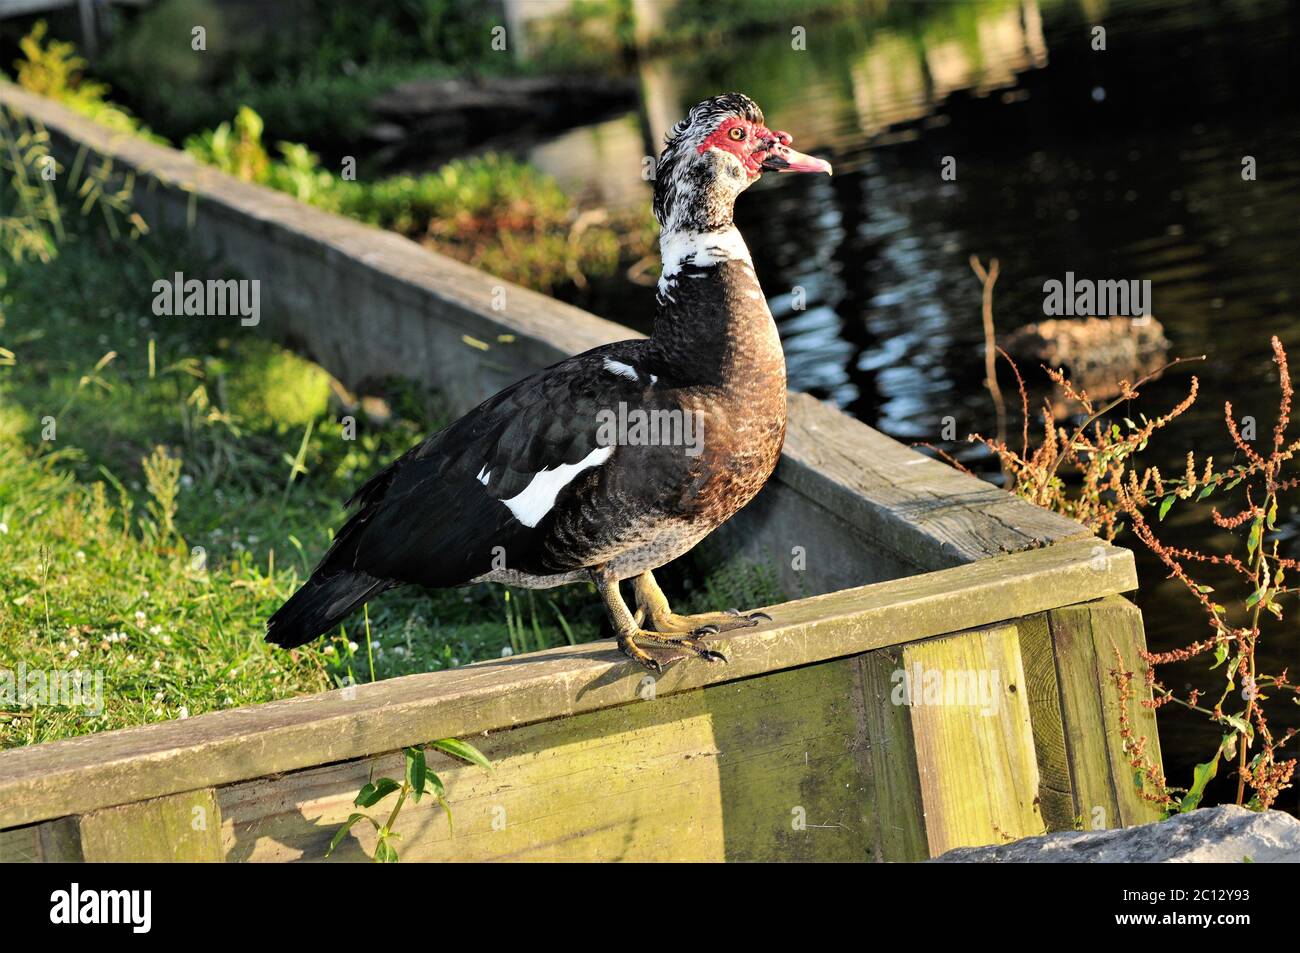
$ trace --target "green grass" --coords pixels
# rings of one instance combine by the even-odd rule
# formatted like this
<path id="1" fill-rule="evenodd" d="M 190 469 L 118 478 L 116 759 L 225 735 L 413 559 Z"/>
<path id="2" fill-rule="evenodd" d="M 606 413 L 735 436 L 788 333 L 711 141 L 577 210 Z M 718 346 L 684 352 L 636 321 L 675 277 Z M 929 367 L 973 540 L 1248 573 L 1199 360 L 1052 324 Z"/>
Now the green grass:
<path id="1" fill-rule="evenodd" d="M 288 653 L 262 643 L 264 620 L 308 573 L 345 515 L 340 503 L 365 477 L 417 440 L 438 421 L 424 414 L 425 395 L 397 392 L 398 422 L 379 429 L 358 414 L 356 440 L 346 440 L 325 372 L 239 326 L 237 320 L 155 317 L 150 310 L 153 280 L 174 271 L 203 272 L 161 239 L 115 240 L 79 220 L 69 237 L 52 263 L 9 265 L 0 281 L 0 358 L 12 351 L 0 367 L 0 669 L 102 671 L 104 710 L 93 716 L 78 707 L 0 708 L 0 745 L 13 746 L 261 702 L 336 686 L 349 676 L 361 682 L 600 636 L 601 604 L 582 586 L 508 600 L 504 589 L 486 586 L 433 593 L 397 591 L 371 605 L 369 647 L 363 617 L 315 645 Z M 289 480 L 302 447 L 302 473 Z"/>

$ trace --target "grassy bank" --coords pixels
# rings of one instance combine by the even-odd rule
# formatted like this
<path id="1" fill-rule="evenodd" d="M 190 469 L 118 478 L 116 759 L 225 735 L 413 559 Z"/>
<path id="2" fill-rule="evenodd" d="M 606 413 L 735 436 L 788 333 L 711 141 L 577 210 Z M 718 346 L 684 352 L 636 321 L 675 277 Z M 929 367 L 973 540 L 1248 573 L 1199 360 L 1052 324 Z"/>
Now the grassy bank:
<path id="1" fill-rule="evenodd" d="M 395 423 L 376 428 L 357 413 L 355 439 L 348 439 L 325 372 L 239 326 L 237 319 L 155 317 L 151 309 L 153 281 L 175 271 L 202 272 L 165 240 L 115 238 L 64 211 L 65 239 L 50 264 L 4 262 L 0 301 L 0 669 L 85 670 L 103 673 L 103 713 L 50 706 L 0 709 L 0 744 L 10 746 L 189 715 L 332 687 L 350 676 L 359 681 L 437 669 L 522 650 L 599 637 L 600 607 L 582 587 L 517 596 L 486 586 L 433 594 L 394 592 L 371 607 L 369 641 L 362 621 L 292 654 L 263 645 L 263 622 L 314 565 L 343 516 L 341 502 L 359 482 L 438 423 L 423 410 L 426 395 L 394 390 Z"/>
<path id="2" fill-rule="evenodd" d="M 584 287 L 589 280 L 615 275 L 621 264 L 639 260 L 652 249 L 658 229 L 648 208 L 612 215 L 579 208 L 549 175 L 508 156 L 491 154 L 456 160 L 431 173 L 371 178 L 351 168 L 329 169 L 304 144 L 284 141 L 264 142 L 265 120 L 252 106 L 240 105 L 213 127 L 186 137 L 183 146 L 191 156 L 236 177 L 285 192 L 304 202 L 397 232 L 506 280 L 547 293 L 563 285 Z M 50 38 L 42 22 L 22 42 L 23 57 L 15 64 L 15 80 L 27 90 L 54 100 L 113 129 L 169 144 L 141 119 L 112 100 L 110 87 L 87 77 L 86 64 L 70 43 Z M 341 105 L 329 99 L 330 109 L 316 112 L 338 113 Z"/>

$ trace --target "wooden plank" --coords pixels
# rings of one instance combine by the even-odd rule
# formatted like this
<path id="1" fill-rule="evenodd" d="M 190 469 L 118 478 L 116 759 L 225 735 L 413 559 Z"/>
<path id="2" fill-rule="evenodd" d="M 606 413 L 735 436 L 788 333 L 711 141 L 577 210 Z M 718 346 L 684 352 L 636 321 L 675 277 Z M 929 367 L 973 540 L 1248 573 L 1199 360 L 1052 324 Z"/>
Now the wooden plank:
<path id="1" fill-rule="evenodd" d="M 1049 831 L 1066 831 L 1075 829 L 1077 818 L 1071 786 L 1054 652 L 1046 613 L 1019 620 L 1017 624 L 1022 662 L 1025 673 L 1025 688 L 1029 706 L 1040 782 L 1039 789 L 1040 808 Z"/>
<path id="2" fill-rule="evenodd" d="M 78 825 L 76 818 L 60 818 L 50 821 L 0 832 L 0 863 L 73 863 L 83 861 Z"/>
<path id="3" fill-rule="evenodd" d="M 1121 739 L 1118 692 L 1110 673 L 1117 665 L 1114 651 L 1118 650 L 1128 671 L 1139 672 L 1143 669 L 1139 654 L 1145 647 L 1140 610 L 1123 598 L 1115 596 L 1084 604 L 1064 607 L 1049 613 L 1062 693 L 1062 709 L 1077 811 L 1086 828 L 1095 829 L 1134 825 L 1158 819 L 1161 811 L 1141 796 Z M 1154 712 L 1140 705 L 1151 696 L 1140 677 L 1134 681 L 1135 697 L 1129 707 L 1129 718 L 1137 734 L 1147 736 L 1149 754 L 1159 763 L 1160 754 Z"/>
<path id="4" fill-rule="evenodd" d="M 1090 536 L 1080 524 L 1026 502 L 986 482 L 967 475 L 938 460 L 927 457 L 805 394 L 790 394 L 786 442 L 776 478 L 810 499 L 820 502 L 861 531 L 875 545 L 891 551 L 900 561 L 916 563 L 926 570 L 941 569 L 997 555 Z"/>
<path id="5" fill-rule="evenodd" d="M 433 801 L 406 802 L 396 826 L 403 860 L 442 861 L 864 860 L 868 849 L 862 806 L 865 786 L 854 750 L 857 719 L 850 704 L 854 662 L 841 660 L 487 735 L 473 740 L 495 763 L 491 773 L 434 755 L 429 762 L 445 784 L 452 805 L 454 829 Z M 395 754 L 229 786 L 220 791 L 225 855 L 231 861 L 321 860 L 333 833 L 354 809 L 351 798 L 370 777 L 402 777 L 403 758 Z M 374 827 L 363 822 L 356 826 L 329 862 L 362 861 L 374 855 Z M 392 806 L 392 797 L 370 812 L 383 822 Z"/>
<path id="6" fill-rule="evenodd" d="M 1150 701 L 1152 696 L 1141 675 L 1146 667 L 1140 656 L 1147 649 L 1141 610 L 1125 598 L 1117 595 L 1097 600 L 1092 609 L 1094 643 L 1099 659 L 1105 659 L 1107 672 L 1118 664 L 1113 651 L 1118 648 L 1124 670 L 1134 673 L 1134 698 L 1129 707 L 1129 720 L 1136 735 L 1147 739 L 1147 753 L 1154 764 L 1162 765 L 1156 712 L 1142 705 L 1142 701 Z M 1121 821 L 1126 827 L 1157 821 L 1163 813 L 1154 803 L 1142 797 L 1128 755 L 1124 753 L 1121 735 L 1118 691 L 1112 690 L 1105 694 L 1104 716 L 1110 761 L 1115 774 Z M 1106 686 L 1113 689 L 1114 684 L 1108 677 Z"/>
<path id="7" fill-rule="evenodd" d="M 1102 697 L 1103 687 L 1099 680 L 1099 666 L 1093 646 L 1090 609 L 1073 606 L 1049 613 L 1049 625 L 1054 648 L 1063 722 L 1063 728 L 1075 813 L 1087 829 L 1101 829 L 1119 826 L 1118 802 L 1110 770 L 1106 741 L 1099 727 L 1104 724 Z"/>
<path id="8" fill-rule="evenodd" d="M 80 834 L 83 854 L 86 862 L 218 862 L 222 860 L 221 843 L 221 818 L 214 790 L 207 788 L 95 811 L 80 816 Z"/>
<path id="9" fill-rule="evenodd" d="M 1015 625 L 1002 626 L 904 645 L 903 664 L 909 679 L 909 702 L 928 846 L 933 857 L 955 847 L 994 844 L 1045 832 L 1046 827 L 1038 803 L 1039 779 L 1024 675 Z"/>
<path id="10" fill-rule="evenodd" d="M 254 706 L 0 752 L 0 829 L 141 799 L 368 755 L 438 738 L 463 736 L 635 701 L 644 672 L 620 655 L 608 640 Z M 776 622 L 726 635 L 719 640 L 731 662 L 727 665 L 677 664 L 657 679 L 657 693 L 664 695 L 1015 618 L 1078 601 L 1136 587 L 1132 553 L 1093 540 L 995 558 L 942 571 L 788 603 L 773 610 Z"/>
<path id="11" fill-rule="evenodd" d="M 1049 613 L 1061 686 L 1067 745 L 1077 810 L 1087 828 L 1126 826 L 1156 819 L 1160 811 L 1140 796 L 1119 735 L 1118 696 L 1109 672 L 1116 666 L 1114 651 L 1118 647 L 1128 671 L 1141 671 L 1138 654 L 1145 646 L 1139 609 L 1117 597 L 1064 608 Z M 1147 737 L 1151 756 L 1160 759 L 1154 712 L 1140 706 L 1141 699 L 1151 697 L 1138 678 L 1135 688 L 1137 695 L 1130 707 L 1130 717 L 1137 733 Z"/>
<path id="12" fill-rule="evenodd" d="M 912 862 L 927 859 L 929 853 L 909 707 L 895 703 L 896 675 L 903 666 L 901 649 L 883 649 L 859 655 L 861 732 L 865 741 L 870 789 L 868 803 L 873 812 L 873 860 L 894 862 Z"/>

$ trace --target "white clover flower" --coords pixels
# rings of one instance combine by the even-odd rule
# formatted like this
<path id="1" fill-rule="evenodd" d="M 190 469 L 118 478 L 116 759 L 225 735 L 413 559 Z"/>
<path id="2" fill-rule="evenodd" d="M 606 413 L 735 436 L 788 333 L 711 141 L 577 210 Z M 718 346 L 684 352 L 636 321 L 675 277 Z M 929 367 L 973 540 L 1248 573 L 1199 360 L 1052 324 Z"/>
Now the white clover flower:
<path id="1" fill-rule="evenodd" d="M 189 712 L 187 706 L 183 706 L 179 709 L 178 714 L 179 718 L 184 719 L 189 718 Z"/>

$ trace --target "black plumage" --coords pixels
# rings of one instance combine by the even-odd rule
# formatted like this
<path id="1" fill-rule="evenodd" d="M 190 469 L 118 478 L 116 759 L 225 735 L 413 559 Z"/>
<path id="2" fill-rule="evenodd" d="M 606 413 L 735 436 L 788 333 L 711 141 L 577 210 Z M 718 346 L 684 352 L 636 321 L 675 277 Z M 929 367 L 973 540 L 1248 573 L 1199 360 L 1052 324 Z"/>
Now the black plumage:
<path id="1" fill-rule="evenodd" d="M 672 132 L 659 164 L 654 200 L 665 258 L 655 330 L 649 339 L 610 344 L 555 364 L 505 389 L 374 475 L 348 502 L 357 507 L 310 578 L 268 621 L 267 640 L 287 648 L 309 642 L 385 589 L 410 584 L 441 588 L 488 580 L 540 588 L 588 578 L 597 582 L 624 652 L 651 669 L 689 654 L 714 661 L 723 657 L 703 644 L 699 636 L 766 618 L 725 612 L 683 617 L 671 612 L 650 571 L 682 554 L 754 496 L 775 467 L 785 428 L 785 371 L 778 336 L 743 243 L 730 220 L 734 198 L 766 168 L 785 168 L 801 160 L 810 172 L 830 169 L 788 149 L 789 136 L 768 131 L 755 104 L 737 93 L 700 103 Z M 634 577 L 640 618 L 629 612 L 618 589 L 618 581 Z"/>

